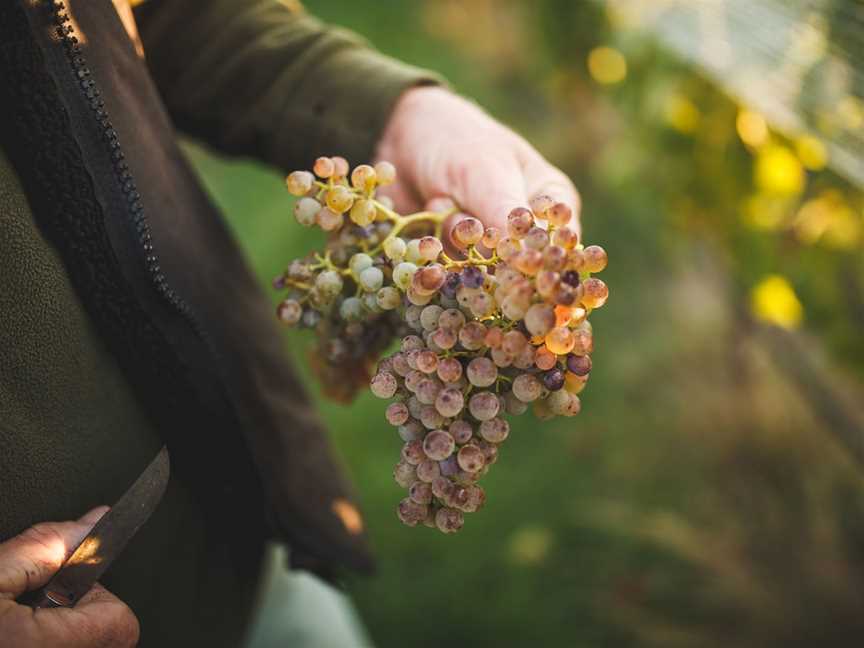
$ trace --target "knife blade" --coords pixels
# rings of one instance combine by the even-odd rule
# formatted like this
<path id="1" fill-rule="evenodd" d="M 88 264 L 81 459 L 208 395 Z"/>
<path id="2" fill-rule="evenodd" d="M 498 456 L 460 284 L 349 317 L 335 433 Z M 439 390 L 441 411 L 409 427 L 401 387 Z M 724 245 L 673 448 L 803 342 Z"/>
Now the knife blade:
<path id="1" fill-rule="evenodd" d="M 96 524 L 45 586 L 22 596 L 18 602 L 34 608 L 59 607 L 72 607 L 85 595 L 105 572 L 140 528 L 149 518 L 161 499 L 167 487 L 170 470 L 169 452 L 164 445 L 153 461 L 107 513 Z"/>

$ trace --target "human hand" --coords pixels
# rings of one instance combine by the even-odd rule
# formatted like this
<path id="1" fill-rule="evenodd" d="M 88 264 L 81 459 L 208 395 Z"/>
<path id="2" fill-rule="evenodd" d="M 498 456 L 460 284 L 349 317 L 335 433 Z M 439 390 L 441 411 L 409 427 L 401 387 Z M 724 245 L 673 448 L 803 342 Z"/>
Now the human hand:
<path id="1" fill-rule="evenodd" d="M 436 198 L 449 196 L 466 212 L 478 218 L 488 226 L 505 227 L 507 214 L 515 207 L 527 206 L 532 198 L 546 194 L 556 202 L 563 202 L 573 210 L 573 216 L 569 226 L 579 233 L 580 196 L 567 176 L 550 164 L 523 138 L 495 120 L 474 104 L 443 88 L 421 87 L 409 90 L 400 98 L 379 144 L 376 158 L 393 162 L 399 172 L 396 183 L 380 191 L 390 196 L 401 213 L 417 211 Z M 448 234 L 458 220 L 458 215 L 445 230 Z"/>
<path id="2" fill-rule="evenodd" d="M 34 609 L 17 603 L 15 599 L 25 592 L 43 587 L 60 568 L 65 560 L 106 511 L 107 507 L 100 507 L 91 511 L 78 520 L 58 523 L 52 522 L 39 524 L 0 544 L 0 648 L 131 648 L 137 644 L 139 635 L 138 621 L 129 607 L 98 583 L 72 608 Z"/>

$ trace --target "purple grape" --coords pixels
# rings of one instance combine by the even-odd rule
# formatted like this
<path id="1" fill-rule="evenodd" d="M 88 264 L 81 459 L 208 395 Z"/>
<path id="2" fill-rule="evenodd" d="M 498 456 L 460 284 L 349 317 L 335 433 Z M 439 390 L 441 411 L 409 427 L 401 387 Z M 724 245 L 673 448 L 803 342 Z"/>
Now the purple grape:
<path id="1" fill-rule="evenodd" d="M 569 371 L 579 376 L 586 376 L 591 370 L 592 363 L 589 355 L 579 356 L 571 353 L 567 358 L 567 367 Z"/>
<path id="2" fill-rule="evenodd" d="M 558 391 L 563 387 L 565 380 L 565 375 L 563 371 L 557 367 L 555 367 L 543 374 L 542 378 L 544 386 L 551 391 Z"/>
<path id="3" fill-rule="evenodd" d="M 574 270 L 570 270 L 563 273 L 561 277 L 562 282 L 571 286 L 575 288 L 579 285 L 580 281 L 579 273 Z"/>
<path id="4" fill-rule="evenodd" d="M 456 455 L 451 455 L 446 459 L 439 462 L 440 471 L 442 476 L 449 477 L 458 473 L 460 469 Z"/>
<path id="5" fill-rule="evenodd" d="M 455 299 L 458 290 L 461 284 L 461 278 L 459 274 L 455 272 L 449 272 L 439 292 L 445 297 L 451 299 Z"/>
<path id="6" fill-rule="evenodd" d="M 485 279 L 485 275 L 481 269 L 475 266 L 468 266 L 461 272 L 461 281 L 462 285 L 468 288 L 480 288 L 483 284 Z"/>

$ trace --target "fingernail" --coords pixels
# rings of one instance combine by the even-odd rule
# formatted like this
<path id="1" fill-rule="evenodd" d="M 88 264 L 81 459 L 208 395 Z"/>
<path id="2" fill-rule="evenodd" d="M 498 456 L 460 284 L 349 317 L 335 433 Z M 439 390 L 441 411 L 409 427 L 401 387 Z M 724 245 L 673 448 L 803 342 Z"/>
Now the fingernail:
<path id="1" fill-rule="evenodd" d="M 95 508 L 89 511 L 79 518 L 78 522 L 92 525 L 96 523 L 111 507 L 103 505 Z"/>

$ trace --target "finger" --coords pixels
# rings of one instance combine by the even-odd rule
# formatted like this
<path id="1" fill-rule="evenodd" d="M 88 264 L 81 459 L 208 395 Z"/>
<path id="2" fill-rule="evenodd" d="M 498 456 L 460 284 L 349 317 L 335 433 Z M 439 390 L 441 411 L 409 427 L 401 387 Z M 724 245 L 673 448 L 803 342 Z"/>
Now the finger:
<path id="1" fill-rule="evenodd" d="M 538 156 L 526 164 L 525 169 L 527 192 L 529 201 L 534 198 L 541 195 L 547 195 L 556 202 L 563 202 L 571 208 L 573 215 L 569 226 L 581 236 L 581 197 L 570 179 L 563 173 Z"/>
<path id="2" fill-rule="evenodd" d="M 34 612 L 33 619 L 37 629 L 37 634 L 45 640 L 44 645 L 55 645 L 67 648 L 84 648 L 97 645 L 115 648 L 130 648 L 138 643 L 140 632 L 139 622 L 130 608 L 112 593 L 97 583 L 82 597 L 74 608 L 39 609 Z"/>
<path id="3" fill-rule="evenodd" d="M 482 154 L 463 167 L 454 179 L 452 194 L 457 203 L 464 212 L 481 220 L 487 226 L 505 228 L 507 216 L 512 209 L 519 206 L 527 206 L 527 198 L 524 174 L 516 157 L 511 155 L 501 156 Z M 452 243 L 451 235 L 453 227 L 466 215 L 453 216 L 445 226 L 448 240 Z"/>
<path id="4" fill-rule="evenodd" d="M 15 598 L 26 592 L 42 586 L 59 570 L 65 560 L 78 545 L 109 507 L 99 507 L 89 512 L 76 521 L 62 522 L 50 522 L 38 524 L 0 545 L 0 598 Z"/>
<path id="5" fill-rule="evenodd" d="M 391 185 L 381 187 L 375 192 L 379 196 L 385 196 L 391 199 L 395 210 L 402 214 L 409 214 L 418 211 L 421 207 L 422 201 L 418 193 L 410 186 L 406 183 L 400 182 L 398 181 Z"/>

